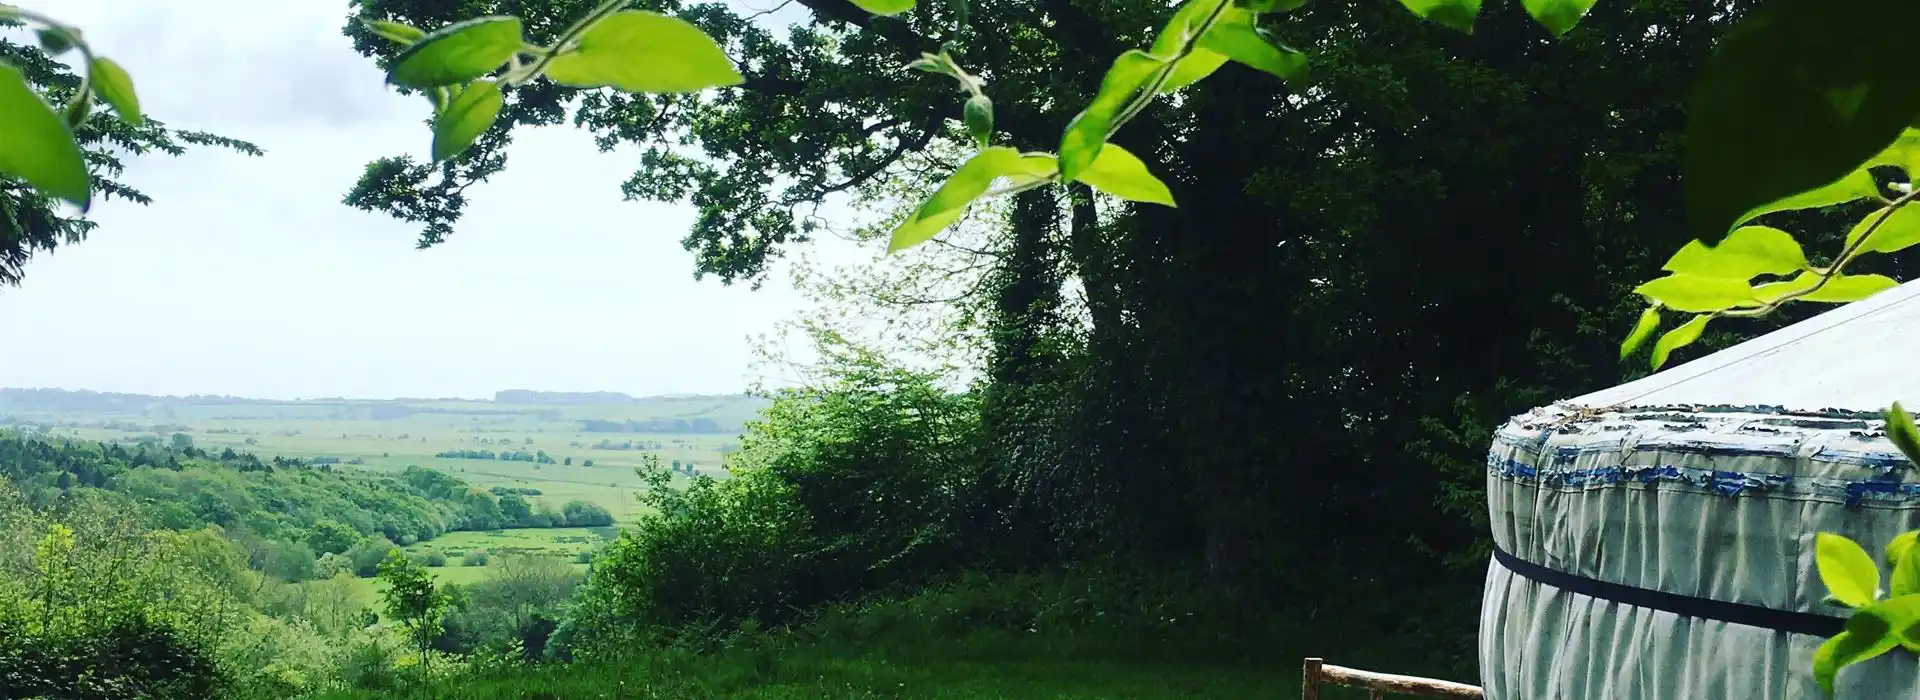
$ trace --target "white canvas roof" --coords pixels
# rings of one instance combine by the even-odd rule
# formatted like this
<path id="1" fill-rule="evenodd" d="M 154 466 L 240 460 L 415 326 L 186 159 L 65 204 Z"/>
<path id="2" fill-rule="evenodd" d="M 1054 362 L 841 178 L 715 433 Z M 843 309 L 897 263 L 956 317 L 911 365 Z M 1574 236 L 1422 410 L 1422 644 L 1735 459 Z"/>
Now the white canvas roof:
<path id="1" fill-rule="evenodd" d="M 1625 384 L 1569 400 L 1566 404 L 1590 408 L 1681 405 L 1744 406 L 1779 406 L 1791 411 L 1845 410 L 1879 411 L 1898 399 L 1911 408 L 1920 407 L 1920 279 L 1738 345 Z"/>

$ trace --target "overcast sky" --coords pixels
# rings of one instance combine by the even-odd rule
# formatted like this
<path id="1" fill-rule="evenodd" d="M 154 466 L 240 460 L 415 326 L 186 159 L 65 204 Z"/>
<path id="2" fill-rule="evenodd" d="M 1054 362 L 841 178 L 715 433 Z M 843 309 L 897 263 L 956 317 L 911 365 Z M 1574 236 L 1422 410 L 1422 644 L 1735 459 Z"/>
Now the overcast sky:
<path id="1" fill-rule="evenodd" d="M 215 151 L 134 159 L 125 179 L 156 199 L 150 208 L 114 201 L 94 209 L 100 226 L 88 241 L 33 260 L 21 288 L 0 288 L 0 385 L 169 394 L 216 393 L 263 397 L 485 396 L 501 388 L 622 391 L 634 394 L 736 391 L 746 387 L 751 356 L 747 339 L 803 308 L 783 277 L 756 291 L 692 279 L 692 257 L 678 245 L 693 215 L 689 207 L 620 201 L 618 187 L 638 160 L 629 152 L 599 155 L 586 133 L 563 127 L 521 133 L 506 174 L 468 192 L 476 199 L 449 241 L 430 250 L 414 250 L 415 227 L 339 203 L 365 163 L 380 156 L 428 152 L 427 104 L 385 91 L 379 72 L 340 35 L 346 0 L 9 0 L 80 26 L 97 50 L 129 68 L 147 113 L 175 127 L 205 130 L 254 141 L 268 153 L 262 159 Z"/>

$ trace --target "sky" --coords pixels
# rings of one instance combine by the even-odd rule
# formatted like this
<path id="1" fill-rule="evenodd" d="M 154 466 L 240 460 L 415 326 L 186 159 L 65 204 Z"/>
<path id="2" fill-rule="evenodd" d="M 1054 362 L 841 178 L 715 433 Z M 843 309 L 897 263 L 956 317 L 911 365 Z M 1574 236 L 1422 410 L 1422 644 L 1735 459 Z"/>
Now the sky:
<path id="1" fill-rule="evenodd" d="M 694 215 L 688 206 L 621 201 L 618 187 L 638 161 L 635 152 L 599 153 L 586 133 L 565 126 L 521 132 L 505 173 L 470 191 L 470 209 L 445 244 L 416 251 L 416 227 L 339 203 L 370 159 L 404 153 L 426 158 L 428 104 L 386 91 L 379 71 L 341 36 L 346 0 L 9 0 L 81 28 L 94 49 L 129 69 L 146 113 L 168 124 L 250 140 L 267 151 L 261 159 L 215 150 L 134 158 L 123 180 L 155 198 L 148 208 L 116 200 L 94 207 L 98 228 L 85 242 L 34 258 L 19 288 L 0 288 L 0 387 L 49 387 L 158 394 L 225 394 L 265 398 L 490 396 L 495 390 L 620 391 L 636 395 L 737 392 L 753 381 L 750 338 L 808 308 L 780 271 L 760 290 L 692 279 L 692 256 L 678 245 Z M 865 253 L 832 241 L 821 255 L 850 261 Z"/>

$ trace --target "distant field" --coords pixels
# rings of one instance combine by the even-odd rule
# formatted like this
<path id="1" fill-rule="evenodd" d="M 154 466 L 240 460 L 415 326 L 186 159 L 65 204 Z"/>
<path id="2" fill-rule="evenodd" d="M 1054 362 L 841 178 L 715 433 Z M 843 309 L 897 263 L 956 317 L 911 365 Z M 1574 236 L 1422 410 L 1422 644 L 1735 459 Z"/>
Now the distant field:
<path id="1" fill-rule="evenodd" d="M 591 551 L 617 536 L 617 528 L 527 528 L 447 533 L 439 537 L 403 548 L 410 553 L 436 551 L 449 555 L 449 566 L 455 566 L 457 557 L 452 552 L 486 551 L 495 556 L 507 554 L 523 554 L 573 557 L 583 551 Z"/>
<path id="2" fill-rule="evenodd" d="M 479 487 L 521 487 L 541 490 L 538 500 L 557 509 L 570 499 L 599 503 L 622 522 L 638 516 L 634 493 L 642 485 L 634 470 L 649 453 L 665 463 L 693 464 L 697 473 L 722 477 L 725 454 L 738 448 L 742 428 L 766 405 L 764 400 L 743 396 L 645 398 L 615 403 L 508 403 L 472 400 L 355 400 L 259 401 L 202 397 L 174 398 L 64 392 L 48 397 L 42 392 L 0 389 L 0 424 L 38 425 L 57 435 L 103 441 L 169 438 L 175 432 L 187 434 L 197 447 L 252 452 L 265 457 L 336 458 L 345 466 L 397 470 L 413 465 L 445 471 Z M 436 454 L 459 451 L 546 453 L 555 463 L 440 457 Z"/>
<path id="3" fill-rule="evenodd" d="M 476 532 L 455 532 L 402 548 L 406 552 L 414 555 L 436 550 L 447 557 L 445 566 L 429 567 L 428 571 L 440 582 L 465 586 L 487 580 L 502 557 L 516 554 L 560 557 L 566 559 L 575 570 L 585 573 L 589 565 L 573 561 L 579 552 L 595 550 L 618 536 L 618 528 L 524 528 Z M 462 555 L 477 551 L 487 551 L 492 559 L 486 566 L 464 566 Z M 372 600 L 376 600 L 382 587 L 375 578 L 355 579 Z"/>

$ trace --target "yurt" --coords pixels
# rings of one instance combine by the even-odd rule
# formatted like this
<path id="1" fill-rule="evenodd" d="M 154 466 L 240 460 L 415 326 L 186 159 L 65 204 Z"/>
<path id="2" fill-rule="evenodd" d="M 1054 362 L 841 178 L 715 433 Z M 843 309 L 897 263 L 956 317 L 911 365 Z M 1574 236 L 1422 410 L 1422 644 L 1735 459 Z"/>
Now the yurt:
<path id="1" fill-rule="evenodd" d="M 1822 697 L 1811 675 L 1811 657 L 1824 638 L 1838 632 L 1846 610 L 1825 603 L 1814 554 L 1816 532 L 1843 533 L 1876 554 L 1897 534 L 1920 527 L 1920 475 L 1884 436 L 1881 412 L 1894 401 L 1920 407 L 1920 282 L 1914 282 L 1707 356 L 1620 386 L 1554 404 L 1514 418 L 1497 432 L 1488 460 L 1487 488 L 1495 551 L 1483 597 L 1479 652 L 1483 687 L 1489 700 L 1798 700 Z M 1897 651 L 1840 672 L 1835 695 L 1844 700 L 1920 699 L 1920 658 Z"/>

